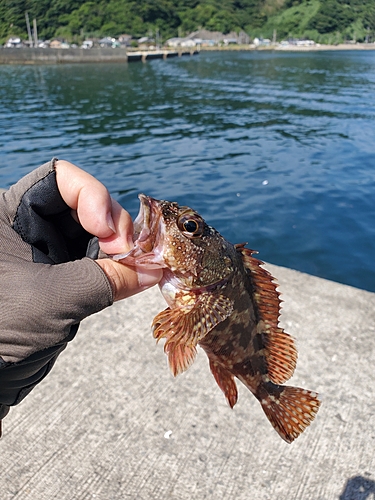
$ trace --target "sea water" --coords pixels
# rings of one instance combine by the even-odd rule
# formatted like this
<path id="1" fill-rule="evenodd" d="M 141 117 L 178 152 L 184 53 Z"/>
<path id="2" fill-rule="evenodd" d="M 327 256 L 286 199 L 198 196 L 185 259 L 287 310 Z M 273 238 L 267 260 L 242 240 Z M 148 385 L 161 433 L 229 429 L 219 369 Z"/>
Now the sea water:
<path id="1" fill-rule="evenodd" d="M 27 172 L 55 156 L 70 160 L 99 178 L 134 218 L 138 210 L 138 192 L 192 206 L 232 243 L 248 242 L 249 247 L 259 251 L 260 259 L 375 292 L 375 51 L 352 50 L 302 53 L 258 52 L 202 52 L 198 55 L 140 63 L 0 67 L 0 186 L 7 187 Z"/>

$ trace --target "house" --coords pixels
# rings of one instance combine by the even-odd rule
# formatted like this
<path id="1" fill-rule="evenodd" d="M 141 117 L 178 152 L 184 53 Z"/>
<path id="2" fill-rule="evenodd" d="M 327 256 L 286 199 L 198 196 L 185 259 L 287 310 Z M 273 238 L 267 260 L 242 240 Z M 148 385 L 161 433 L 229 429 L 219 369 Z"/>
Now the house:
<path id="1" fill-rule="evenodd" d="M 10 37 L 4 46 L 4 47 L 9 48 L 17 48 L 22 47 L 22 42 L 20 38 L 18 37 Z"/>
<path id="2" fill-rule="evenodd" d="M 119 44 L 123 47 L 131 47 L 132 37 L 131 35 L 123 34 L 119 36 L 118 39 Z"/>
<path id="3" fill-rule="evenodd" d="M 311 46 L 315 45 L 315 41 L 311 40 L 297 40 L 296 45 L 299 46 Z"/>
<path id="4" fill-rule="evenodd" d="M 198 44 L 196 40 L 185 38 L 175 37 L 177 38 L 172 38 L 166 41 L 166 45 L 169 47 L 175 48 L 182 47 L 189 48 L 194 47 Z"/>
<path id="5" fill-rule="evenodd" d="M 176 37 L 168 39 L 165 43 L 168 47 L 175 48 L 180 47 L 181 45 L 181 40 L 183 40 L 183 39 L 179 37 Z"/>
<path id="6" fill-rule="evenodd" d="M 213 32 L 206 30 L 202 29 L 192 33 L 185 38 L 187 39 L 195 41 L 196 45 L 208 46 L 212 46 L 217 45 L 222 42 L 225 37 L 223 33 L 217 31 Z"/>
<path id="7" fill-rule="evenodd" d="M 223 41 L 224 45 L 231 45 L 238 44 L 238 42 L 237 38 L 224 38 Z"/>
<path id="8" fill-rule="evenodd" d="M 271 44 L 271 40 L 269 39 L 258 38 L 254 38 L 253 43 L 255 47 L 264 46 L 269 46 Z"/>
<path id="9" fill-rule="evenodd" d="M 70 46 L 68 43 L 61 39 L 52 39 L 49 45 L 50 48 L 59 49 L 69 48 Z"/>
<path id="10" fill-rule="evenodd" d="M 48 48 L 50 47 L 50 43 L 52 43 L 48 40 L 46 40 L 44 41 L 38 40 L 38 44 L 37 47 L 40 48 Z"/>
<path id="11" fill-rule="evenodd" d="M 192 33 L 186 37 L 186 40 L 194 40 L 196 45 L 209 46 L 213 46 L 221 44 L 229 45 L 230 44 L 248 44 L 250 40 L 249 36 L 245 32 L 241 31 L 240 33 L 232 32 L 225 34 L 216 31 L 214 32 L 202 29 Z"/>
<path id="12" fill-rule="evenodd" d="M 238 33 L 232 32 L 225 35 L 220 32 L 213 32 L 201 29 L 192 33 L 183 38 L 179 37 L 171 38 L 165 42 L 168 47 L 194 47 L 198 45 L 207 46 L 213 46 L 221 44 L 227 45 L 234 44 L 250 44 L 250 37 L 243 31 Z"/>
<path id="13" fill-rule="evenodd" d="M 115 38 L 111 37 L 105 37 L 99 40 L 99 46 L 103 48 L 112 48 L 119 47 L 120 45 L 118 41 Z"/>
<path id="14" fill-rule="evenodd" d="M 93 40 L 84 40 L 81 46 L 81 48 L 86 49 L 90 49 L 92 48 L 94 44 Z"/>
<path id="15" fill-rule="evenodd" d="M 237 36 L 237 43 L 243 45 L 247 45 L 250 43 L 250 39 L 249 35 L 245 32 L 244 31 L 240 31 Z"/>
<path id="16" fill-rule="evenodd" d="M 183 39 L 181 42 L 181 47 L 184 47 L 189 48 L 194 47 L 198 44 L 197 41 L 198 40 L 188 39 Z"/>
<path id="17" fill-rule="evenodd" d="M 138 39 L 138 46 L 140 50 L 151 50 L 155 49 L 156 43 L 154 38 L 148 37 L 140 37 L 142 38 Z"/>
<path id="18" fill-rule="evenodd" d="M 54 49 L 58 48 L 57 49 L 61 48 L 61 41 L 56 39 L 52 39 L 54 40 L 51 40 L 50 44 L 50 48 L 56 48 Z"/>

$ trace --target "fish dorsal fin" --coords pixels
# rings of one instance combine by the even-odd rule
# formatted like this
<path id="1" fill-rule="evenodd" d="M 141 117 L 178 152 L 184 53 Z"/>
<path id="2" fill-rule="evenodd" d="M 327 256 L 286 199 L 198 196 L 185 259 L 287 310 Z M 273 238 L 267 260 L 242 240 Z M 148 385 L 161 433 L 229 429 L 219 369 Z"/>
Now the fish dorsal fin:
<path id="1" fill-rule="evenodd" d="M 282 384 L 288 380 L 293 374 L 296 366 L 297 358 L 297 351 L 295 345 L 294 339 L 281 328 L 278 325 L 280 313 L 280 304 L 279 293 L 273 277 L 268 271 L 261 267 L 263 262 L 253 257 L 254 251 L 244 247 L 244 244 L 235 245 L 237 251 L 241 253 L 244 265 L 249 272 L 252 281 L 253 291 L 253 298 L 256 309 L 256 313 L 258 320 L 257 330 L 259 335 L 260 347 L 264 349 L 264 352 L 268 370 L 268 374 L 272 382 L 276 384 Z"/>
<path id="2" fill-rule="evenodd" d="M 202 293 L 195 296 L 193 292 L 190 294 L 185 294 L 185 305 L 181 305 L 174 308 L 167 308 L 155 317 L 152 325 L 153 329 L 153 334 L 157 341 L 164 337 L 166 340 L 164 349 L 168 356 L 169 364 L 174 377 L 184 371 L 191 365 L 195 357 L 197 343 L 201 340 L 217 325 L 229 317 L 233 310 L 233 301 L 221 294 L 207 293 Z"/>

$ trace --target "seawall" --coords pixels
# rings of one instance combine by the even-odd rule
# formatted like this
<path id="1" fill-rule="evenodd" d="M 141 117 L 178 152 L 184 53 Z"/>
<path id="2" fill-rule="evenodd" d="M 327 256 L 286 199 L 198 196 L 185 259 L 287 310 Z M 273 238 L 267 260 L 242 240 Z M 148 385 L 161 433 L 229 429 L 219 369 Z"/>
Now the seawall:
<path id="1" fill-rule="evenodd" d="M 94 48 L 90 49 L 72 48 L 65 49 L 37 48 L 0 48 L 0 64 L 59 64 L 90 63 L 120 63 L 144 61 L 151 59 L 162 58 L 166 59 L 172 57 L 191 55 L 195 55 L 199 53 L 197 50 L 164 50 L 142 51 L 130 51 L 126 49 L 118 48 L 114 49 L 110 48 Z"/>

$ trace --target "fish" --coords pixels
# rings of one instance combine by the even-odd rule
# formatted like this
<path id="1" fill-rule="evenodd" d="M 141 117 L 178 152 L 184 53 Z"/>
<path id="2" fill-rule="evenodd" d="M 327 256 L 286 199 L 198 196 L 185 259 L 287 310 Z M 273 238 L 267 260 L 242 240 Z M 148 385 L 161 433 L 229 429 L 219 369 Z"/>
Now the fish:
<path id="1" fill-rule="evenodd" d="M 288 443 L 293 442 L 310 424 L 317 414 L 320 404 L 320 398 L 316 392 L 297 387 L 283 385 L 294 373 L 298 356 L 294 339 L 279 326 L 280 298 L 274 278 L 263 266 L 263 262 L 254 257 L 257 252 L 246 247 L 246 243 L 232 244 L 190 207 L 140 194 L 140 211 L 134 222 L 134 248 L 125 254 L 113 255 L 114 259 L 127 265 L 153 269 L 162 267 L 163 273 L 159 286 L 168 306 L 154 318 L 152 325 L 153 335 L 157 341 L 164 339 L 164 348 L 171 371 L 175 377 L 189 368 L 196 359 L 198 345 L 206 353 L 212 375 L 232 409 L 237 402 L 238 394 L 236 379 L 243 383 L 259 402 L 265 414 L 275 430 Z"/>

